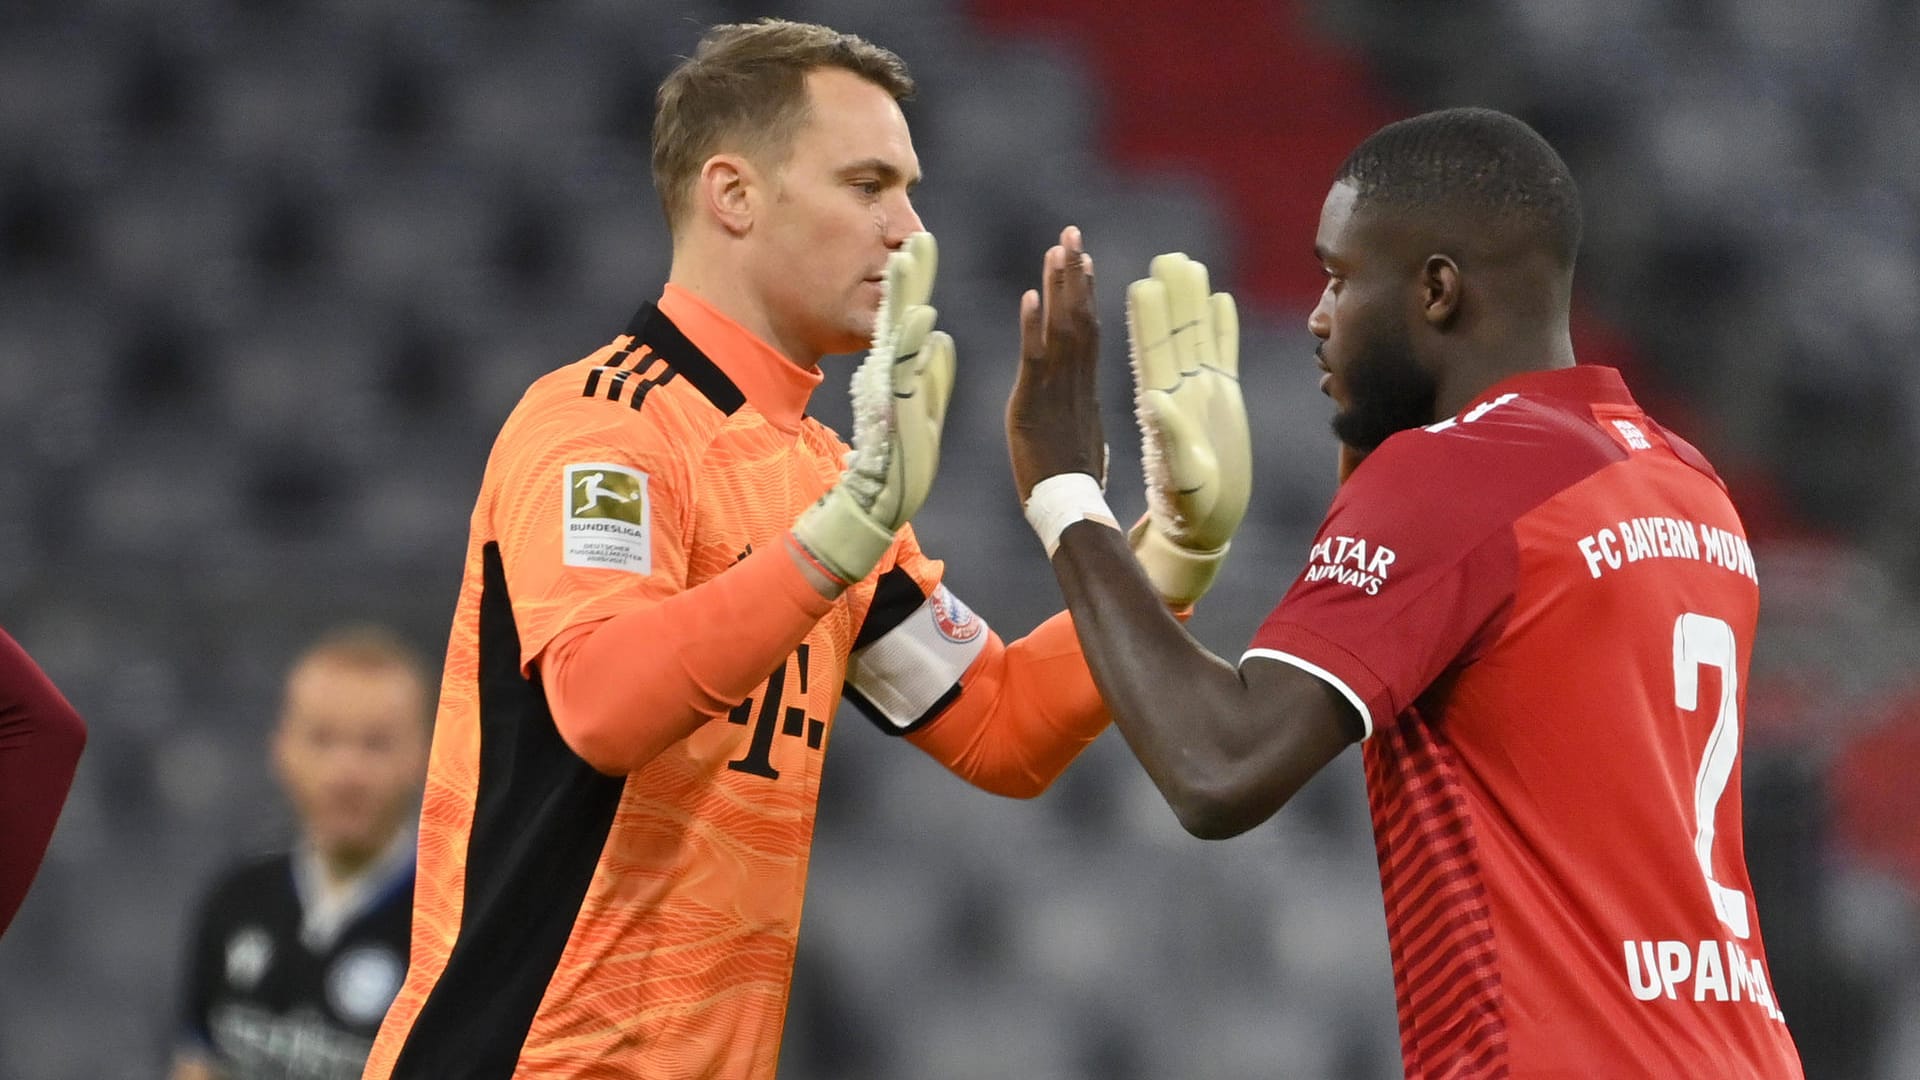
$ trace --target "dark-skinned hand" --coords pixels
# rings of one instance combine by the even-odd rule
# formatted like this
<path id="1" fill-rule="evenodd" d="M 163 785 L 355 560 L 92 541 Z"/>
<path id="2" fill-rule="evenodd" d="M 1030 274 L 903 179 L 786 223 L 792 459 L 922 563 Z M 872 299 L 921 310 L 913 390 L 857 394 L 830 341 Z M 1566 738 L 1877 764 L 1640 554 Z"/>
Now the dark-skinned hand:
<path id="1" fill-rule="evenodd" d="M 1021 300 L 1021 356 L 1019 370 L 1007 409 L 1007 434 L 1017 493 L 1023 506 L 1037 482 L 1055 475 L 1077 472 L 1089 474 L 1104 486 L 1106 453 L 1096 392 L 1099 345 L 1099 331 L 1093 303 L 1092 258 L 1082 250 L 1080 229 L 1069 225 L 1044 257 L 1042 289 L 1026 291 Z"/>

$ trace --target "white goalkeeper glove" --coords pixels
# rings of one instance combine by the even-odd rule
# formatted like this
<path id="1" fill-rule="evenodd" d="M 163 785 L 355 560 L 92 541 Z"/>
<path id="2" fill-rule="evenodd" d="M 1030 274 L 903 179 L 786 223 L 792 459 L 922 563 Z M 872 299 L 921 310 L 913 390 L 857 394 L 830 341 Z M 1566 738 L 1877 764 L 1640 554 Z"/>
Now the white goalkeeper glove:
<path id="1" fill-rule="evenodd" d="M 846 585 L 862 579 L 879 563 L 898 531 L 925 502 L 937 465 L 940 435 L 954 376 L 955 352 L 949 335 L 933 329 L 937 311 L 927 304 L 935 277 L 937 250 L 933 235 L 919 231 L 889 256 L 870 350 L 851 380 L 854 415 L 851 452 L 838 483 L 803 513 L 792 529 L 795 539 L 820 566 Z"/>
<path id="2" fill-rule="evenodd" d="M 1185 607 L 1197 601 L 1213 583 L 1247 507 L 1251 476 L 1249 431 L 1238 379 L 1238 325 L 1236 305 L 1228 292 L 1210 293 L 1206 266 L 1178 252 L 1154 257 L 1149 277 L 1131 283 L 1127 296 L 1127 319 L 1149 513 L 1128 533 L 1131 546 L 1151 582 L 1170 606 Z"/>

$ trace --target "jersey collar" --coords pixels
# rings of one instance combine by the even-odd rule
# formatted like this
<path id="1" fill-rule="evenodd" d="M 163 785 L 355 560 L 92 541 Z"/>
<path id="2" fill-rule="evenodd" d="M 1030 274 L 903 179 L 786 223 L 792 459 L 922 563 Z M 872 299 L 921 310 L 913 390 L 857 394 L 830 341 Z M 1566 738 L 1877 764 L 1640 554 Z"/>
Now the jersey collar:
<path id="1" fill-rule="evenodd" d="M 399 830 L 383 852 L 360 873 L 346 882 L 331 884 L 320 853 L 304 840 L 295 848 L 291 858 L 294 888 L 300 903 L 302 916 L 301 939 L 311 952 L 324 952 L 332 948 L 349 925 L 381 902 L 395 886 L 412 878 L 415 868 L 416 840 L 412 827 Z"/>
<path id="2" fill-rule="evenodd" d="M 790 432 L 798 430 L 811 394 L 822 380 L 821 372 L 802 368 L 697 295 L 674 284 L 666 284 L 657 308 L 716 366 L 737 386 L 744 396 L 775 428 Z"/>
<path id="3" fill-rule="evenodd" d="M 1578 364 L 1570 367 L 1522 373 L 1505 379 L 1486 389 L 1470 403 L 1463 413 L 1507 394 L 1563 399 L 1588 404 L 1635 405 L 1634 401 L 1618 371 L 1610 366 Z"/>

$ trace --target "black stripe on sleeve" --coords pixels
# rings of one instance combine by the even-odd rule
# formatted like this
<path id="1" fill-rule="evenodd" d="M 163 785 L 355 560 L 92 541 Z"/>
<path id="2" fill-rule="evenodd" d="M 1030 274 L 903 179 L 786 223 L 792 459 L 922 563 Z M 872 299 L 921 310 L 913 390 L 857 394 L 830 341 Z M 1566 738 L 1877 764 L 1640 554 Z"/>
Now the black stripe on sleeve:
<path id="1" fill-rule="evenodd" d="M 632 409 L 639 410 L 648 394 L 657 387 L 672 381 L 676 374 L 676 369 L 667 365 L 660 373 L 647 377 L 637 384 L 629 403 Z"/>
<path id="2" fill-rule="evenodd" d="M 596 366 L 589 371 L 584 387 L 582 397 L 592 397 L 596 395 L 602 373 L 608 370 L 618 370 L 634 352 L 638 342 L 631 340 L 627 346 L 610 356 L 605 364 Z"/>
<path id="3" fill-rule="evenodd" d="M 637 373 L 643 373 L 655 367 L 656 356 L 649 351 L 642 363 L 636 363 L 632 369 L 620 370 L 611 377 L 605 398 L 610 401 L 618 400 L 621 392 L 630 377 Z M 663 368 L 670 373 L 672 369 L 662 364 Z"/>
<path id="4" fill-rule="evenodd" d="M 727 415 L 737 412 L 745 403 L 744 394 L 719 367 L 652 303 L 645 303 L 634 315 L 625 332 L 633 336 L 636 343 L 646 346 L 692 384 L 717 408 Z"/>
<path id="5" fill-rule="evenodd" d="M 908 572 L 896 565 L 881 576 L 877 584 L 873 601 L 851 647 L 854 652 L 879 639 L 902 623 L 926 602 L 927 596 L 917 581 Z"/>
<path id="6" fill-rule="evenodd" d="M 504 1080 L 512 1076 L 528 1032 L 569 937 L 611 828 L 626 779 L 599 774 L 569 748 L 557 731 L 539 678 L 521 675 L 519 639 L 497 542 L 483 548 L 483 584 L 479 613 L 478 697 L 481 737 L 475 813 L 470 833 L 460 928 L 445 969 L 423 1005 L 397 1057 L 392 1080 Z"/>

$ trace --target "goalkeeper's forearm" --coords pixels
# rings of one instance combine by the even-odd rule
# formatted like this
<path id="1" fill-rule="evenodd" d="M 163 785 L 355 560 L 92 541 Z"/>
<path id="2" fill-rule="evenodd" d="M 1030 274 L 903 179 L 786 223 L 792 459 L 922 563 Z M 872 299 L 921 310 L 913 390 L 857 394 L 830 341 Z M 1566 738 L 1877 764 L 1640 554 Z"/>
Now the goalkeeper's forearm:
<path id="1" fill-rule="evenodd" d="M 968 783 L 995 794 L 1025 799 L 1040 795 L 1111 722 L 1081 652 L 1070 616 L 1062 611 L 1016 642 L 1005 643 L 989 630 L 989 642 L 961 680 L 961 692 L 939 717 L 906 737 Z"/>
<path id="2" fill-rule="evenodd" d="M 636 771 L 664 750 L 739 703 L 791 654 L 832 606 L 790 554 L 784 542 L 766 545 L 718 576 L 656 604 L 572 630 L 547 647 L 536 662 L 558 730 L 569 746 L 599 772 L 617 776 Z"/>

